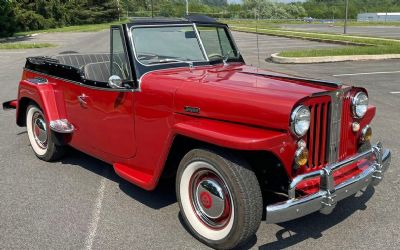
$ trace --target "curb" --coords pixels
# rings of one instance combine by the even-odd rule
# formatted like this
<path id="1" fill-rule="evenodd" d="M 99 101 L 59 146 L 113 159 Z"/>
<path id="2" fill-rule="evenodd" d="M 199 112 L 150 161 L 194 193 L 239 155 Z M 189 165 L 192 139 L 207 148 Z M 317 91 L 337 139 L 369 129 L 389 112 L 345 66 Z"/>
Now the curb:
<path id="1" fill-rule="evenodd" d="M 336 62 L 353 61 L 376 60 L 396 59 L 400 59 L 400 54 L 394 54 L 372 55 L 359 55 L 339 56 L 335 56 L 313 57 L 284 57 L 277 55 L 280 53 L 275 53 L 271 55 L 272 61 L 276 63 L 287 64 L 302 64 L 323 63 Z"/>
<path id="2" fill-rule="evenodd" d="M 326 39 L 316 38 L 308 38 L 300 36 L 293 35 L 275 34 L 258 33 L 258 35 L 265 35 L 269 36 L 282 37 L 295 39 L 312 41 L 319 42 L 334 44 L 345 45 L 364 46 L 373 46 L 375 45 L 364 43 L 359 43 L 347 41 L 335 40 Z M 257 32 L 240 30 L 241 29 L 235 29 L 233 26 L 232 29 L 234 31 L 246 33 L 257 34 Z"/>
<path id="3" fill-rule="evenodd" d="M 38 33 L 34 33 L 34 34 L 25 35 L 21 36 L 17 36 L 2 38 L 0 38 L 0 42 L 13 41 L 18 39 L 22 39 L 28 37 L 34 37 L 38 35 Z"/>

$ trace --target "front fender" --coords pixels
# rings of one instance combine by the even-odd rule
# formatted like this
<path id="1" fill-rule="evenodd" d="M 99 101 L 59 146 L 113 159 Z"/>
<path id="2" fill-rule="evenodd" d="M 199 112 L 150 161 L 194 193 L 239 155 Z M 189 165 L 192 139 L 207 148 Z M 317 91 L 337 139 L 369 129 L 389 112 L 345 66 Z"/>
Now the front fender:
<path id="1" fill-rule="evenodd" d="M 197 140 L 227 148 L 238 150 L 261 151 L 268 151 L 273 153 L 282 162 L 289 174 L 295 149 L 295 142 L 292 136 L 286 131 L 269 130 L 264 128 L 252 127 L 240 124 L 231 123 L 223 121 L 199 118 L 180 114 L 175 114 L 175 123 L 173 127 L 174 133 L 189 137 Z"/>

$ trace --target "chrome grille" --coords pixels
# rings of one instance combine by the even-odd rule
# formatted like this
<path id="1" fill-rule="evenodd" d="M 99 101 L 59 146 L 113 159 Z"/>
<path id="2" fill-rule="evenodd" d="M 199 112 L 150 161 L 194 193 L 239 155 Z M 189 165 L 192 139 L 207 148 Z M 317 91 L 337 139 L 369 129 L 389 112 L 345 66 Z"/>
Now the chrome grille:
<path id="1" fill-rule="evenodd" d="M 319 97 L 311 100 L 308 105 L 311 113 L 311 121 L 310 128 L 307 134 L 307 143 L 309 151 L 308 166 L 310 169 L 323 167 L 328 161 L 327 143 L 329 139 L 329 134 L 330 124 L 329 122 L 330 118 L 331 102 L 329 96 Z"/>

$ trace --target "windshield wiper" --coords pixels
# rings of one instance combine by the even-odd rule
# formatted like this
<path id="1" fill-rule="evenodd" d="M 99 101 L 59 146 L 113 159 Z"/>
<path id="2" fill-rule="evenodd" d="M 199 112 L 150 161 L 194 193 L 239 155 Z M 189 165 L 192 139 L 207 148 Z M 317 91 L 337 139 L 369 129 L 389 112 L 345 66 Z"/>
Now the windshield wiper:
<path id="1" fill-rule="evenodd" d="M 213 54 L 212 57 L 218 57 L 217 59 L 211 60 L 209 61 L 213 61 L 222 60 L 223 64 L 226 65 L 228 60 L 229 60 L 229 56 L 234 52 L 236 51 L 238 56 L 240 55 L 240 52 L 233 49 L 231 50 L 224 55 L 217 54 Z"/>
<path id="2" fill-rule="evenodd" d="M 190 67 L 193 67 L 193 62 L 191 61 L 187 61 L 174 58 L 164 58 L 166 59 L 162 59 L 157 61 L 150 62 L 149 64 L 158 64 L 169 63 L 174 62 L 185 63 L 189 64 Z"/>
<path id="3" fill-rule="evenodd" d="M 233 49 L 229 51 L 229 52 L 224 55 L 223 60 L 224 64 L 226 64 L 229 59 L 229 57 L 232 53 L 236 51 L 237 55 L 238 58 L 240 54 L 240 52 Z"/>

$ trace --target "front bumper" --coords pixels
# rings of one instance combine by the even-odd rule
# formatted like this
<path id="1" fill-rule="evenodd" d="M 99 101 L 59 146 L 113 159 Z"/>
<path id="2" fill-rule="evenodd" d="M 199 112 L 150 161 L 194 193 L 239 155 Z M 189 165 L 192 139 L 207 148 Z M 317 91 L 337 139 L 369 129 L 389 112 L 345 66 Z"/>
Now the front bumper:
<path id="1" fill-rule="evenodd" d="M 266 223 L 278 223 L 295 219 L 309 214 L 318 211 L 324 214 L 328 214 L 332 212 L 337 202 L 358 192 L 358 191 L 371 184 L 376 186 L 382 180 L 383 174 L 389 167 L 391 159 L 391 153 L 387 148 L 384 151 L 380 142 L 369 150 L 354 156 L 343 161 L 331 164 L 320 170 L 297 176 L 290 184 L 288 195 L 289 199 L 287 201 L 270 205 L 266 207 Z M 361 160 L 369 159 L 374 155 L 374 159 L 368 161 L 368 166 L 359 174 L 343 182 L 336 186 L 333 177 L 334 172 L 349 165 L 357 162 Z M 296 188 L 302 181 L 320 177 L 320 184 L 319 191 L 313 194 L 297 198 L 295 196 Z"/>

